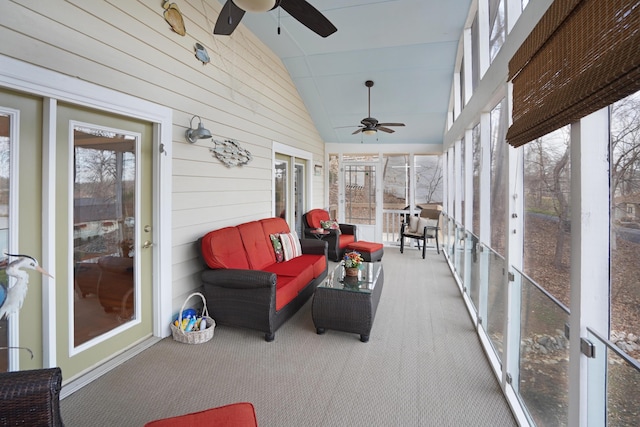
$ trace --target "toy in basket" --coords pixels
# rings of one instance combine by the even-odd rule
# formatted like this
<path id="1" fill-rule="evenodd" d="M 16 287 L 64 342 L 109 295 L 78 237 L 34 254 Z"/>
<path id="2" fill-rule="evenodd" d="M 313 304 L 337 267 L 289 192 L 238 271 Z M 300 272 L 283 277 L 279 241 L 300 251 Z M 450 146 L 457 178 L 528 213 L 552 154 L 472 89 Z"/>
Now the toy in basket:
<path id="1" fill-rule="evenodd" d="M 200 344 L 208 341 L 213 337 L 215 325 L 215 321 L 209 316 L 205 298 L 201 293 L 195 292 L 187 297 L 182 306 L 177 320 L 170 325 L 174 340 L 184 343 L 191 344 Z M 185 310 L 185 306 L 190 298 L 194 296 L 198 296 L 202 299 L 203 305 L 202 316 L 198 318 L 193 312 L 186 314 L 190 310 Z M 184 319 L 182 314 L 185 314 Z"/>

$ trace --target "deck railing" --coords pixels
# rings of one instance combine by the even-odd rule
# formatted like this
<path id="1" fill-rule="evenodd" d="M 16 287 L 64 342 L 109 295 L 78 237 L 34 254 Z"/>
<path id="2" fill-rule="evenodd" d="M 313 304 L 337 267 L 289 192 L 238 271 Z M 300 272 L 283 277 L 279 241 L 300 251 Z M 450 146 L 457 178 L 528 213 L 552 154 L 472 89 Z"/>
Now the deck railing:
<path id="1" fill-rule="evenodd" d="M 570 310 L 528 276 L 512 266 L 507 266 L 504 258 L 447 215 L 443 217 L 444 253 L 463 294 L 490 359 L 498 369 L 504 369 L 507 354 L 518 363 L 511 363 L 507 374 L 509 383 L 522 410 L 531 425 L 569 425 L 569 334 Z M 640 406 L 637 398 L 640 393 L 640 364 L 605 336 L 587 327 L 587 347 L 594 349 L 588 360 L 588 375 L 589 426 L 619 426 L 636 425 L 640 415 Z M 507 321 L 507 313 L 514 311 Z"/>
<path id="2" fill-rule="evenodd" d="M 383 214 L 382 243 L 386 246 L 400 246 L 400 239 L 401 225 L 404 220 L 405 222 L 410 212 L 409 210 L 401 209 L 384 209 Z M 415 209 L 414 214 L 420 214 L 420 209 Z"/>

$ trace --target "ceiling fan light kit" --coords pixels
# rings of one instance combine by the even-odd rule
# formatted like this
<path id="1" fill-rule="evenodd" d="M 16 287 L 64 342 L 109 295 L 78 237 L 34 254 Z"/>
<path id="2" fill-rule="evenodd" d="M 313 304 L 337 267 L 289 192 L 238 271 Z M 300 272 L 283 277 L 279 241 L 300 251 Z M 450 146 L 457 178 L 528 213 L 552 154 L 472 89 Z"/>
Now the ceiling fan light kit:
<path id="1" fill-rule="evenodd" d="M 303 25 L 322 37 L 327 37 L 338 30 L 324 15 L 313 6 L 305 0 L 227 0 L 221 10 L 215 25 L 213 34 L 218 35 L 231 35 L 238 25 L 246 12 L 266 12 L 280 7 L 286 12 Z"/>
<path id="2" fill-rule="evenodd" d="M 245 11 L 250 12 L 266 12 L 274 8 L 276 4 L 276 0 L 232 0 L 237 6 Z"/>

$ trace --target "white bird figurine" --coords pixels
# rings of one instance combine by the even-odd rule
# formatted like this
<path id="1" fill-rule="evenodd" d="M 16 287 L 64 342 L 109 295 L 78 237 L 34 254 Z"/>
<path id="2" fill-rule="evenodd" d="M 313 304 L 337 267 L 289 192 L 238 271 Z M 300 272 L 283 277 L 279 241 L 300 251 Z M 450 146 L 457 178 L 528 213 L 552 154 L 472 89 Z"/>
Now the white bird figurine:
<path id="1" fill-rule="evenodd" d="M 36 259 L 28 255 L 12 254 L 6 254 L 6 256 L 17 257 L 17 259 L 9 263 L 6 269 L 7 276 L 14 277 L 16 280 L 14 285 L 10 287 L 0 282 L 0 319 L 18 312 L 21 308 L 27 293 L 28 288 L 29 274 L 25 271 L 20 269 L 23 268 L 35 270 L 49 277 L 53 277 L 46 271 L 40 267 Z"/>

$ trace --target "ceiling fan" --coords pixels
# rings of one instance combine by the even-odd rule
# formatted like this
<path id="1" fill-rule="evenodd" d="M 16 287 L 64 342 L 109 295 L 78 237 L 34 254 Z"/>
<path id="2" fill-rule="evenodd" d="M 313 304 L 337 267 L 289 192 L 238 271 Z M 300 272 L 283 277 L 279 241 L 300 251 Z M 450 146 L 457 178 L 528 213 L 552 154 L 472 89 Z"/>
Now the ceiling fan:
<path id="1" fill-rule="evenodd" d="M 222 9 L 216 22 L 213 33 L 220 35 L 230 35 L 239 24 L 245 12 L 266 12 L 281 7 L 294 18 L 302 24 L 322 37 L 326 37 L 337 31 L 336 27 L 320 12 L 305 0 L 227 0 Z M 281 31 L 278 27 L 278 33 Z"/>
<path id="2" fill-rule="evenodd" d="M 389 125 L 394 127 L 401 126 L 405 126 L 405 123 L 379 123 L 377 119 L 371 117 L 370 109 L 371 99 L 370 94 L 371 88 L 374 84 L 374 82 L 370 80 L 365 81 L 365 85 L 368 89 L 368 117 L 361 120 L 361 124 L 357 130 L 351 134 L 356 134 L 361 132 L 367 135 L 371 135 L 375 134 L 379 130 L 388 133 L 393 133 L 396 132 L 392 129 L 388 128 Z"/>

